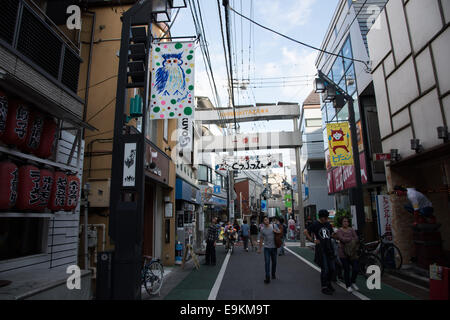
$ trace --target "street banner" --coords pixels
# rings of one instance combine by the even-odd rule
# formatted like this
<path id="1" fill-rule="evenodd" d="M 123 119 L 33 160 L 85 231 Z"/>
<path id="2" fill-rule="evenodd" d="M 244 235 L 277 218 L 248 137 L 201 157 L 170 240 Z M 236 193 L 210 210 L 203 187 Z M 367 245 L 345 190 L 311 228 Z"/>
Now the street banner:
<path id="1" fill-rule="evenodd" d="M 286 194 L 284 197 L 285 203 L 285 207 L 288 208 L 292 208 L 292 198 L 291 194 Z"/>
<path id="2" fill-rule="evenodd" d="M 122 186 L 125 187 L 133 187 L 135 186 L 136 174 L 136 150 L 137 146 L 136 143 L 125 143 L 124 150 L 124 158 L 123 175 L 123 179 Z"/>
<path id="3" fill-rule="evenodd" d="M 263 212 L 267 212 L 267 204 L 266 200 L 261 200 L 261 211 Z"/>
<path id="4" fill-rule="evenodd" d="M 193 140 L 193 126 L 192 119 L 188 117 L 183 117 L 178 119 L 177 142 L 177 150 L 179 154 L 180 150 L 182 152 L 188 154 L 192 152 Z"/>
<path id="5" fill-rule="evenodd" d="M 327 123 L 327 132 L 331 166 L 335 167 L 340 166 L 353 165 L 352 147 L 349 126 L 348 122 L 343 122 L 339 123 Z"/>
<path id="6" fill-rule="evenodd" d="M 152 71 L 150 119 L 166 119 L 181 118 L 185 117 L 194 119 L 195 102 L 194 99 L 194 75 L 195 57 L 194 42 L 161 42 L 152 44 Z"/>
<path id="7" fill-rule="evenodd" d="M 215 169 L 218 170 L 257 170 L 275 168 L 283 168 L 282 155 L 280 152 L 279 154 L 248 156 L 235 157 L 231 156 L 224 156 L 218 159 Z"/>
<path id="8" fill-rule="evenodd" d="M 392 218 L 392 207 L 389 195 L 377 195 L 376 198 L 377 209 L 379 236 L 386 234 L 386 241 L 391 242 L 393 241 Z"/>

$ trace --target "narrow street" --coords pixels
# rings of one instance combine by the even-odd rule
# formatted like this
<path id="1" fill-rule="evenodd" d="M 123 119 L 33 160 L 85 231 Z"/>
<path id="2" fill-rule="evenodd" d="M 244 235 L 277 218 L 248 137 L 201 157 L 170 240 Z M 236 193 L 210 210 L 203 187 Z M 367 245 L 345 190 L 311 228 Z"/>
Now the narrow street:
<path id="1" fill-rule="evenodd" d="M 424 299 L 427 294 L 426 289 L 415 287 L 409 284 L 398 285 L 399 280 L 387 275 L 382 276 L 382 285 L 380 290 L 371 290 L 367 289 L 364 278 L 360 276 L 356 281 L 360 289 L 358 292 L 348 293 L 340 282 L 334 285 L 336 292 L 330 296 L 320 293 L 320 268 L 313 263 L 314 252 L 311 247 L 301 249 L 298 242 L 286 242 L 286 255 L 277 257 L 277 278 L 269 284 L 264 284 L 264 253 L 259 254 L 249 248 L 249 252 L 244 251 L 241 243 L 236 247 L 234 253 L 227 258 L 223 245 L 218 245 L 216 249 L 217 257 L 217 266 L 201 266 L 198 271 L 193 267 L 192 262 L 188 263 L 184 269 L 177 267 L 171 269 L 170 275 L 166 278 L 161 291 L 161 296 L 153 296 L 143 295 L 143 300 L 195 300 L 263 300 L 267 301 L 274 300 L 405 300 Z M 200 262 L 203 263 L 204 258 L 200 257 Z"/>

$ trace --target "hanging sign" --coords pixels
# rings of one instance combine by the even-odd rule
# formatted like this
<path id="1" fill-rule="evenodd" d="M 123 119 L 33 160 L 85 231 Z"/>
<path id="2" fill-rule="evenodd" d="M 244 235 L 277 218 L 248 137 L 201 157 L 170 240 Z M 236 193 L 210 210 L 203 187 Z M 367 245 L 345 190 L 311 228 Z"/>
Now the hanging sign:
<path id="1" fill-rule="evenodd" d="M 136 143 L 125 143 L 124 156 L 123 179 L 123 186 L 126 187 L 133 187 L 135 186 L 136 174 Z"/>
<path id="2" fill-rule="evenodd" d="M 178 119 L 177 142 L 177 148 L 178 152 L 182 151 L 184 153 L 188 153 L 192 152 L 193 138 L 193 130 L 192 119 L 188 117 L 183 117 Z"/>
<path id="3" fill-rule="evenodd" d="M 181 118 L 185 117 L 194 119 L 194 67 L 195 63 L 194 46 L 194 42 L 162 42 L 153 44 L 152 53 L 152 73 L 151 96 L 150 119 L 164 119 Z"/>
<path id="4" fill-rule="evenodd" d="M 386 235 L 386 241 L 391 242 L 393 241 L 392 218 L 392 206 L 390 200 L 389 195 L 377 195 L 376 198 L 377 207 L 379 235 Z"/>
<path id="5" fill-rule="evenodd" d="M 224 156 L 218 160 L 218 164 L 215 166 L 216 170 L 256 170 L 272 168 L 283 168 L 282 155 L 280 152 L 279 154 L 248 156 L 234 157 Z"/>
<path id="6" fill-rule="evenodd" d="M 327 132 L 331 166 L 340 166 L 353 165 L 352 148 L 350 133 L 348 122 L 343 122 L 339 123 L 327 123 Z"/>

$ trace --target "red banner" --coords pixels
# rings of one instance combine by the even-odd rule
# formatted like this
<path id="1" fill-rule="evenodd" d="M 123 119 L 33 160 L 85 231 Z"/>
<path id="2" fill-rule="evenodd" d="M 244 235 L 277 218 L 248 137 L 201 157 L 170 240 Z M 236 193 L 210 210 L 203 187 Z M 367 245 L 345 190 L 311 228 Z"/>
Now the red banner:
<path id="1" fill-rule="evenodd" d="M 344 187 L 342 175 L 342 167 L 337 167 L 333 170 L 334 188 L 334 192 L 338 192 L 344 190 Z"/>
<path id="2" fill-rule="evenodd" d="M 343 179 L 344 189 L 348 189 L 351 188 L 356 187 L 356 183 L 355 168 L 354 166 L 344 166 L 343 169 Z"/>

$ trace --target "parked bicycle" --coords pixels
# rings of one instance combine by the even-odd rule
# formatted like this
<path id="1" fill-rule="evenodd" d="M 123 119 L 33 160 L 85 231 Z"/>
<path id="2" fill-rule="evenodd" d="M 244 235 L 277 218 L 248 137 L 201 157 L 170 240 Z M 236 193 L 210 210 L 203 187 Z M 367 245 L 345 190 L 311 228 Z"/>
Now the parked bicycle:
<path id="1" fill-rule="evenodd" d="M 374 265 L 379 267 L 382 275 L 384 271 L 384 267 L 382 262 L 380 258 L 376 255 L 370 252 L 367 248 L 363 241 L 363 240 L 360 239 L 360 245 L 358 250 L 358 254 L 359 258 L 358 260 L 359 270 L 360 274 L 367 278 L 371 275 L 371 273 L 367 271 L 369 267 Z"/>
<path id="2" fill-rule="evenodd" d="M 149 256 L 144 256 L 143 262 L 142 277 L 142 284 L 146 290 L 149 295 L 155 295 L 159 293 L 163 283 L 164 275 L 164 269 L 160 259 L 154 259 Z"/>
<path id="3" fill-rule="evenodd" d="M 386 233 L 380 237 L 380 239 L 374 242 L 366 243 L 365 245 L 368 251 L 378 256 L 381 260 L 384 268 L 397 270 L 401 268 L 402 264 L 402 257 L 400 249 L 392 243 L 386 240 Z"/>

